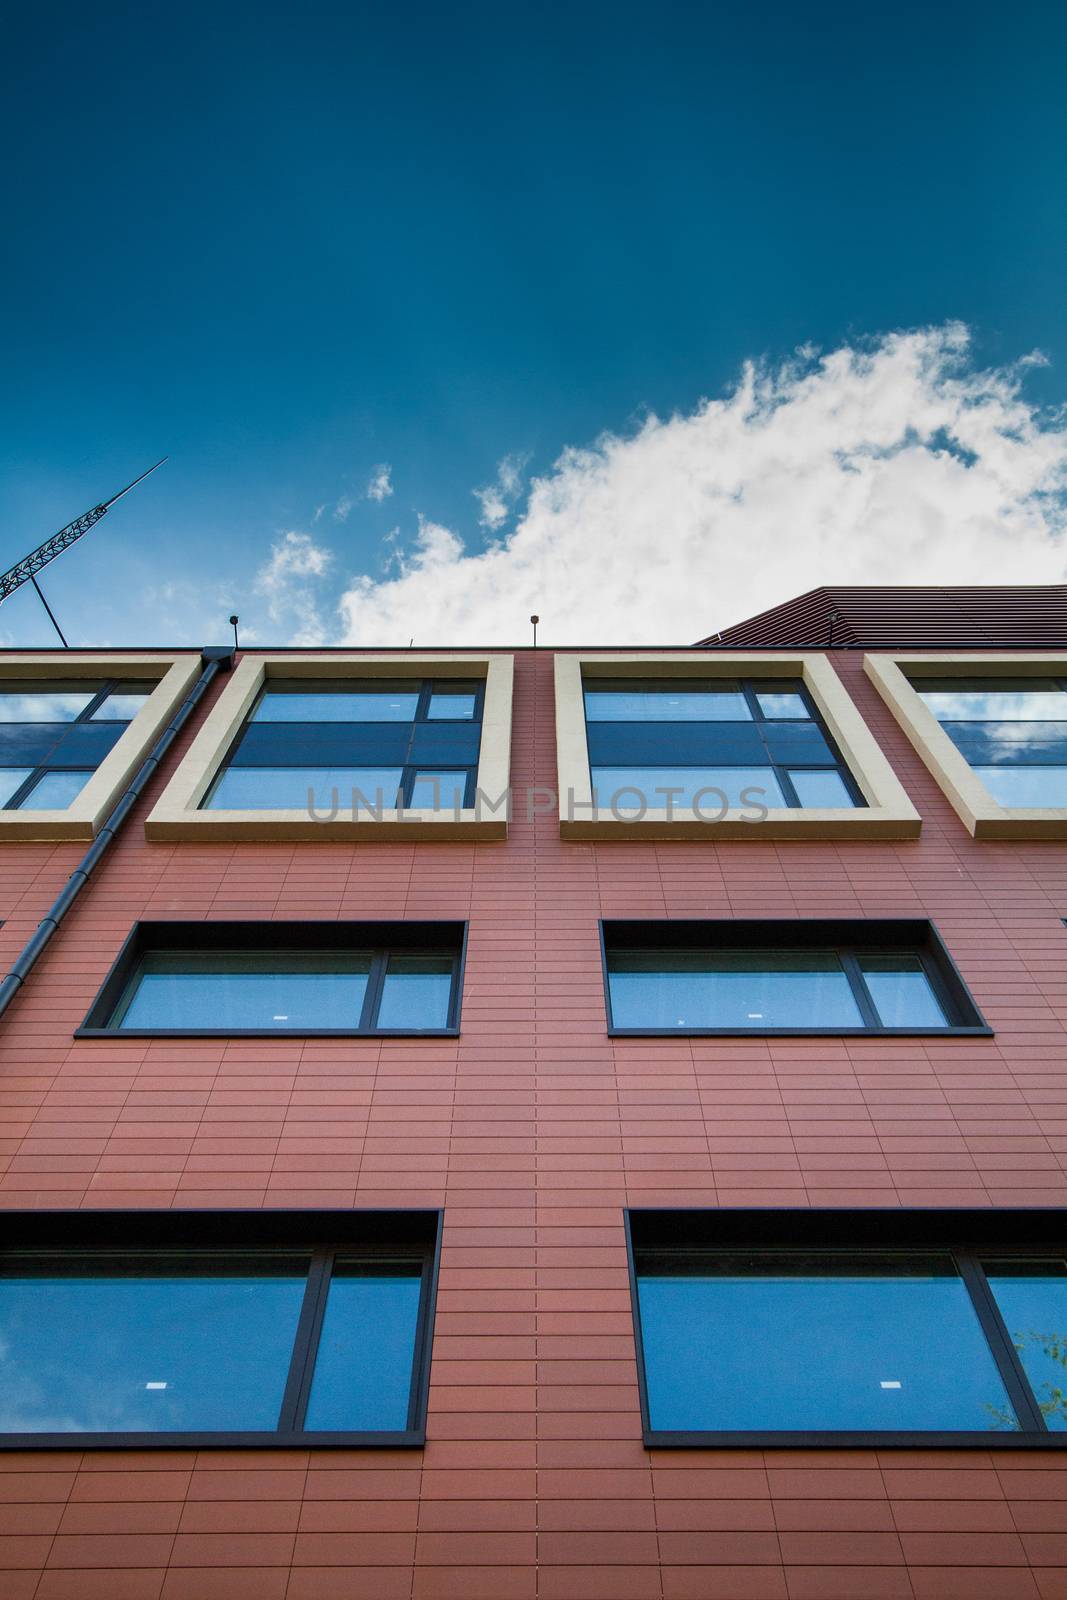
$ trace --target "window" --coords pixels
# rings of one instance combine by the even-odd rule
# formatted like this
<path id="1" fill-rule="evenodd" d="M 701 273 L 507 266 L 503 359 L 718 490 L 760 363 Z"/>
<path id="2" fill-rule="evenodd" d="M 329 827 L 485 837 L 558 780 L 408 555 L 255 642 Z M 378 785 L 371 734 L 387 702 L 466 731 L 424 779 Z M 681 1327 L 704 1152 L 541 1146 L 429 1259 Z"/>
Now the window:
<path id="1" fill-rule="evenodd" d="M 216 810 L 308 810 L 328 811 L 331 807 L 373 813 L 398 808 L 458 811 L 473 804 L 481 738 L 483 683 L 458 680 L 311 680 L 269 678 L 201 805 Z"/>
<path id="2" fill-rule="evenodd" d="M 633 1212 L 629 1218 L 634 1301 L 647 1444 L 907 1444 L 1044 1445 L 1067 1440 L 1067 1251 L 1046 1248 L 1060 1226 L 1057 1214 L 836 1212 Z"/>
<path id="3" fill-rule="evenodd" d="M 74 680 L 5 681 L 0 687 L 0 806 L 5 810 L 60 810 L 68 808 L 148 699 L 154 685 L 107 680 L 92 682 Z"/>
<path id="4" fill-rule="evenodd" d="M 864 670 L 969 832 L 978 839 L 1062 839 L 1067 837 L 1067 657 L 1033 652 L 943 652 L 864 655 Z"/>
<path id="5" fill-rule="evenodd" d="M 1016 678 L 998 677 L 981 678 L 920 678 L 913 684 L 917 694 L 996 801 L 1005 808 L 1067 808 L 1067 678 Z"/>
<path id="6" fill-rule="evenodd" d="M 264 1035 L 455 1034 L 458 1030 L 465 925 L 458 923 L 224 923 L 145 922 L 134 927 L 78 1035 L 127 1034 Z"/>
<path id="7" fill-rule="evenodd" d="M 584 696 L 591 779 L 596 804 L 622 812 L 667 805 L 709 817 L 749 805 L 776 808 L 864 806 L 864 801 L 800 680 L 684 679 L 615 680 L 596 678 L 585 681 Z"/>
<path id="8" fill-rule="evenodd" d="M 509 818 L 511 723 L 514 657 L 507 654 L 418 654 L 400 650 L 386 653 L 331 652 L 244 653 L 145 822 L 146 837 L 153 840 L 332 842 L 371 839 L 381 843 L 506 838 Z"/>
<path id="9" fill-rule="evenodd" d="M 826 654 L 815 652 L 752 652 L 696 648 L 677 652 L 557 652 L 554 663 L 557 775 L 561 836 L 578 839 L 674 839 L 907 838 L 919 835 L 921 820 Z"/>
<path id="10" fill-rule="evenodd" d="M 92 841 L 158 738 L 203 669 L 199 653 L 82 652 L 73 649 L 36 652 L 4 652 L 0 673 L 0 839 L 67 840 Z"/>
<path id="11" fill-rule="evenodd" d="M 617 1034 L 919 1033 L 932 1032 L 985 1033 L 989 1032 L 935 930 L 925 921 L 904 919 L 871 921 L 750 921 L 604 922 L 602 932 L 610 1032 Z"/>
<path id="12" fill-rule="evenodd" d="M 418 1444 L 422 1442 L 438 1223 L 436 1213 L 298 1213 L 8 1215 L 2 1229 L 7 1243 L 0 1257 L 0 1447 L 200 1444 Z"/>

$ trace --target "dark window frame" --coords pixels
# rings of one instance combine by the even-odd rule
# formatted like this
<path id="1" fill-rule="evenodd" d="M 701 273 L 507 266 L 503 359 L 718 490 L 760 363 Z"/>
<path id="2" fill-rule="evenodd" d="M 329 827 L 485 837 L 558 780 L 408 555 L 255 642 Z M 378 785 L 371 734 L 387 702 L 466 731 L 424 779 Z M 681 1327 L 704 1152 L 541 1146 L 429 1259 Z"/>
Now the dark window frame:
<path id="1" fill-rule="evenodd" d="M 808 1036 L 837 1037 L 992 1037 L 993 1029 L 986 1023 L 935 925 L 927 919 L 906 918 L 892 919 L 715 919 L 663 920 L 599 919 L 599 931 L 607 1031 L 610 1037 L 726 1037 L 751 1038 Z M 636 950 L 720 948 L 724 949 L 819 950 L 838 955 L 866 1025 L 859 1027 L 725 1027 L 635 1028 L 614 1025 L 608 964 L 610 948 Z M 943 1027 L 918 1026 L 888 1027 L 881 1024 L 858 969 L 857 960 L 865 956 L 917 956 L 949 1023 Z"/>
<path id="2" fill-rule="evenodd" d="M 217 1253 L 222 1267 L 228 1251 L 301 1251 L 311 1257 L 277 1429 L 251 1432 L 126 1432 L 0 1433 L 0 1451 L 27 1450 L 226 1448 L 254 1449 L 421 1448 L 424 1443 L 443 1213 L 428 1209 L 403 1211 L 157 1211 L 5 1212 L 0 1223 L 0 1258 L 49 1253 L 68 1257 L 79 1252 L 165 1250 L 201 1255 Z M 333 1261 L 334 1257 L 394 1260 L 399 1256 L 422 1260 L 420 1302 L 417 1320 L 407 1429 L 401 1430 L 306 1431 L 297 1425 L 306 1412 Z"/>
<path id="3" fill-rule="evenodd" d="M 0 807 L 4 811 L 19 810 L 41 779 L 54 772 L 86 772 L 85 783 L 99 770 L 100 763 L 94 768 L 56 767 L 46 762 L 37 764 L 23 782 Z M 66 727 L 91 722 L 96 726 L 119 723 L 128 728 L 132 719 L 107 718 L 94 720 L 94 713 L 110 694 L 135 681 L 130 679 L 112 677 L 102 681 L 102 686 L 94 690 L 92 699 L 78 715 L 69 719 Z M 12 679 L 8 682 L 0 681 L 0 693 L 88 692 L 98 680 L 93 676 L 82 685 L 69 691 L 59 686 L 61 681 Z M 146 680 L 145 704 L 159 682 Z M 35 722 L 25 721 L 16 726 L 37 726 Z M 76 685 L 77 679 L 62 680 Z"/>
<path id="4" fill-rule="evenodd" d="M 439 678 L 383 679 L 365 678 L 295 679 L 280 675 L 267 678 L 226 749 L 198 806 L 200 810 L 211 809 L 211 800 L 231 766 L 233 757 L 265 696 L 271 693 L 338 693 L 392 692 L 383 687 L 388 683 L 404 686 L 396 692 L 417 692 L 416 712 L 411 720 L 407 756 L 411 757 L 416 728 L 425 725 L 436 727 L 478 727 L 481 731 L 479 739 L 479 761 L 484 727 L 485 678 Z M 414 785 L 420 771 L 465 774 L 463 809 L 473 806 L 477 788 L 478 761 L 472 767 L 444 762 L 429 766 L 406 759 L 401 764 L 400 799 L 403 808 L 410 808 Z M 435 692 L 448 693 L 453 684 L 473 684 L 475 696 L 474 715 L 462 718 L 429 718 L 429 704 Z M 285 764 L 296 772 L 306 767 L 306 761 Z M 443 812 L 454 811 L 454 806 L 444 805 L 439 809 Z M 256 766 L 242 766 L 239 770 L 254 771 Z M 370 804 L 376 798 L 369 794 L 366 799 Z M 383 809 L 394 809 L 383 803 Z"/>
<path id="5" fill-rule="evenodd" d="M 799 678 L 749 678 L 728 677 L 588 679 L 582 678 L 582 706 L 587 736 L 589 724 L 585 697 L 588 690 L 638 693 L 682 691 L 699 692 L 706 687 L 723 688 L 735 684 L 745 700 L 750 714 L 749 722 L 759 731 L 766 725 L 777 727 L 811 722 L 818 728 L 834 759 L 830 765 L 805 766 L 802 762 L 783 763 L 773 759 L 760 731 L 771 770 L 786 800 L 788 809 L 799 811 L 825 808 L 803 806 L 788 771 L 790 765 L 799 771 L 815 773 L 834 771 L 840 776 L 856 810 L 868 809 L 869 805 L 823 715 L 815 704 L 807 685 Z M 760 693 L 785 692 L 798 695 L 809 710 L 806 718 L 768 717 L 757 700 Z M 680 769 L 706 767 L 706 762 L 676 762 L 671 764 Z M 640 719 L 627 719 L 615 725 L 650 725 Z M 594 791 L 593 762 L 589 759 L 589 775 Z M 694 726 L 714 725 L 692 718 Z M 718 763 L 728 770 L 731 763 Z"/>
<path id="6" fill-rule="evenodd" d="M 625 1213 L 626 1248 L 643 1436 L 647 1449 L 765 1449 L 1067 1449 L 1067 1431 L 1050 1430 L 1042 1417 L 1001 1314 L 978 1263 L 981 1257 L 1018 1258 L 1067 1255 L 1067 1208 L 972 1211 L 953 1208 L 902 1210 L 657 1209 L 628 1208 Z M 733 1249 L 745 1253 L 825 1252 L 934 1253 L 954 1258 L 1001 1380 L 1022 1426 L 1019 1431 L 761 1430 L 658 1430 L 651 1427 L 637 1282 L 639 1253 Z"/>
<path id="7" fill-rule="evenodd" d="M 335 1037 L 352 1038 L 458 1038 L 465 971 L 468 923 L 457 921 L 207 921 L 201 922 L 140 920 L 133 925 L 109 970 L 81 1026 L 74 1030 L 75 1038 L 162 1037 L 289 1038 Z M 336 950 L 347 945 L 352 953 L 369 953 L 374 958 L 359 1028 L 123 1028 L 113 1021 L 136 978 L 143 955 L 157 951 L 219 953 L 295 948 L 304 951 Z M 376 1014 L 389 955 L 421 954 L 451 958 L 453 965 L 448 1024 L 444 1027 L 387 1029 L 362 1026 L 364 1018 Z"/>

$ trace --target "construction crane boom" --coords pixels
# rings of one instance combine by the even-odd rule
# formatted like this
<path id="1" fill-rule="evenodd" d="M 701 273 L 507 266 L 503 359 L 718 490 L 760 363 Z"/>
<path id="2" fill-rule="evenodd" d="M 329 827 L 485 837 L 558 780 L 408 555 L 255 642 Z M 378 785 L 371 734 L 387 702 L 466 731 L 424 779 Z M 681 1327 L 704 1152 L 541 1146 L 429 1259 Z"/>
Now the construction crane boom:
<path id="1" fill-rule="evenodd" d="M 0 602 L 6 599 L 27 581 L 35 581 L 35 575 L 94 526 L 115 503 L 164 463 L 168 458 L 164 457 L 104 503 L 98 504 L 63 528 L 0 576 Z"/>

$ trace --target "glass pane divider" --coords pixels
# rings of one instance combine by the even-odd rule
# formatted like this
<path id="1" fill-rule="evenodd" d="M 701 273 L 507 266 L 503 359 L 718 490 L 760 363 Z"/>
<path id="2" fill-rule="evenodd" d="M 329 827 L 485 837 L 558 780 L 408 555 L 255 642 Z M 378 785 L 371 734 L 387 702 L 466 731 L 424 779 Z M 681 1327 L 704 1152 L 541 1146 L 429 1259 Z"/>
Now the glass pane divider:
<path id="1" fill-rule="evenodd" d="M 784 766 L 771 768 L 775 773 L 788 805 L 790 809 L 803 809 L 801 802 L 790 773 Z"/>
<path id="2" fill-rule="evenodd" d="M 427 1253 L 423 1260 L 420 1281 L 420 1295 L 414 1341 L 415 1359 L 412 1369 L 407 1418 L 407 1428 L 412 1431 L 417 1427 L 424 1397 L 428 1385 L 432 1340 L 431 1322 L 433 1301 L 432 1292 L 436 1258 L 440 1248 L 440 1238 L 433 1254 Z"/>
<path id="3" fill-rule="evenodd" d="M 50 770 L 47 765 L 37 765 L 23 782 L 9 797 L 4 805 L 4 809 L 9 810 L 20 809 L 23 800 L 27 798 L 40 780 Z"/>
<path id="4" fill-rule="evenodd" d="M 970 1296 L 982 1330 L 1023 1431 L 1048 1433 L 1049 1429 L 1032 1390 L 983 1270 L 975 1256 L 956 1253 L 954 1258 L 962 1280 Z"/>
<path id="5" fill-rule="evenodd" d="M 753 681 L 742 679 L 738 685 L 748 707 L 750 716 L 754 723 L 759 724 L 764 720 L 762 710 L 757 697 Z"/>
<path id="6" fill-rule="evenodd" d="M 854 997 L 859 1008 L 867 1029 L 873 1032 L 883 1032 L 883 1025 L 863 976 L 857 956 L 852 952 L 838 951 L 839 958 L 853 991 Z"/>
<path id="7" fill-rule="evenodd" d="M 428 721 L 429 706 L 433 693 L 434 685 L 432 679 L 423 679 L 419 686 L 418 699 L 414 718 L 412 720 L 412 732 L 411 739 L 414 739 L 414 725 Z M 409 740 L 409 754 L 411 745 Z"/>
<path id="8" fill-rule="evenodd" d="M 401 770 L 400 799 L 404 810 L 419 809 L 412 805 L 414 790 L 420 772 L 430 771 L 462 779 L 463 797 L 461 809 L 470 807 L 474 803 L 471 791 L 476 775 L 476 768 L 445 762 L 432 764 L 428 762 L 415 763 L 406 758 Z M 443 785 L 441 791 L 441 810 L 449 812 L 454 811 L 454 805 L 445 803 L 446 791 Z"/>
<path id="9" fill-rule="evenodd" d="M 118 679 L 109 679 L 102 686 L 95 696 L 74 721 L 79 722 L 87 722 L 91 720 L 94 712 L 103 704 L 107 697 L 117 685 Z"/>
<path id="10" fill-rule="evenodd" d="M 375 1028 L 380 1008 L 388 962 L 388 950 L 378 950 L 373 955 L 370 975 L 365 989 L 363 1006 L 359 1022 L 359 1032 L 370 1032 Z"/>
<path id="11" fill-rule="evenodd" d="M 301 1432 L 314 1370 L 314 1360 L 323 1319 L 334 1253 L 326 1250 L 314 1251 L 308 1273 L 306 1290 L 295 1337 L 292 1356 L 277 1427 L 278 1433 L 289 1434 Z"/>

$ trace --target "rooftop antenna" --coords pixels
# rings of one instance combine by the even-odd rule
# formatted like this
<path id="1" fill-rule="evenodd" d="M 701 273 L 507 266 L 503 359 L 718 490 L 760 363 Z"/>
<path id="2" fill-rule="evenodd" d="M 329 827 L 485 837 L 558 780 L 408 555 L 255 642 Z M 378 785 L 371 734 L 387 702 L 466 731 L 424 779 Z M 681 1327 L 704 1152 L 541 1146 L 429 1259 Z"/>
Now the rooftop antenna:
<path id="1" fill-rule="evenodd" d="M 535 614 L 530 616 L 530 621 L 533 626 L 533 647 L 536 648 L 537 644 L 537 626 L 540 620 L 539 616 Z"/>
<path id="2" fill-rule="evenodd" d="M 233 628 L 234 634 L 234 646 L 235 650 L 239 649 L 238 632 L 238 628 L 239 618 L 237 614 L 233 614 L 228 619 L 230 624 Z"/>
<path id="3" fill-rule="evenodd" d="M 105 502 L 98 504 L 63 528 L 0 576 L 0 604 L 27 581 L 32 583 L 64 647 L 70 648 L 36 578 L 37 573 L 86 533 L 107 513 L 112 506 L 152 473 L 169 458 L 165 456 Z"/>

